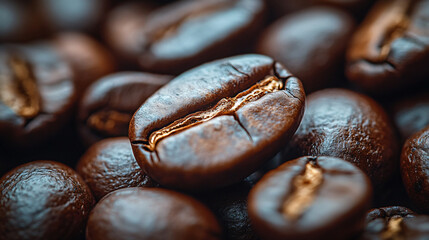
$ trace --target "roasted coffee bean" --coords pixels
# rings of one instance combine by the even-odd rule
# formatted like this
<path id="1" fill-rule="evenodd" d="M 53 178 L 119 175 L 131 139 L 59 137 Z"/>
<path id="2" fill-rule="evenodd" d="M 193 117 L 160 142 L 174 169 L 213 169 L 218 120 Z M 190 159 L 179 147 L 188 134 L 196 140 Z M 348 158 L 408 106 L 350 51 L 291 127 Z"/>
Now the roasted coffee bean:
<path id="1" fill-rule="evenodd" d="M 45 32 L 41 29 L 42 25 L 42 21 L 40 16 L 36 11 L 32 11 L 33 5 L 30 1 L 18 1 L 4 0 L 0 2 L 0 15 L 1 19 L 0 24 L 0 42 L 8 42 L 25 41 L 32 40 L 37 37 L 38 37 Z"/>
<path id="2" fill-rule="evenodd" d="M 406 98 L 396 102 L 393 108 L 393 114 L 394 120 L 403 140 L 405 140 L 413 134 L 419 131 L 429 125 L 429 93 L 426 93 L 411 97 Z"/>
<path id="3" fill-rule="evenodd" d="M 140 34 L 142 34 L 143 27 L 146 21 L 147 15 L 157 7 L 155 4 L 146 2 L 127 2 L 113 9 L 108 15 L 106 19 L 104 34 L 104 37 L 106 41 L 113 50 L 116 55 L 120 58 L 121 64 L 127 67 L 130 66 L 137 65 L 138 54 L 141 47 L 139 43 Z"/>
<path id="4" fill-rule="evenodd" d="M 109 194 L 100 201 L 92 211 L 88 221 L 87 230 L 87 240 L 99 240 L 162 239 L 187 240 L 192 239 L 199 240 L 222 239 L 222 231 L 214 215 L 202 204 L 194 199 L 183 194 L 168 190 L 162 189 L 132 188 L 127 188 L 118 190 Z"/>
<path id="5" fill-rule="evenodd" d="M 0 179 L 0 238 L 9 240 L 40 239 L 76 239 L 80 236 L 84 236 L 85 225 L 91 209 L 94 203 L 94 199 L 89 188 L 78 174 L 72 169 L 60 163 L 49 161 L 35 161 L 18 167 L 9 172 Z"/>
<path id="6" fill-rule="evenodd" d="M 162 185 L 186 189 L 198 189 L 223 186 L 237 182 L 256 170 L 267 160 L 274 156 L 293 134 L 298 126 L 303 113 L 305 97 L 301 82 L 273 59 L 260 55 L 243 55 L 219 60 L 202 65 L 179 76 L 166 85 L 148 99 L 138 110 L 131 121 L 129 134 L 136 159 L 147 174 Z"/>
<path id="7" fill-rule="evenodd" d="M 153 187 L 158 185 L 142 171 L 138 165 L 133 155 L 129 140 L 125 137 L 120 137 L 118 138 L 109 138 L 96 143 L 82 156 L 77 166 L 77 171 L 90 188 L 97 200 L 101 199 L 105 195 L 117 189 L 131 187 Z"/>
<path id="8" fill-rule="evenodd" d="M 218 58 L 230 56 L 245 51 L 258 31 L 262 27 L 264 7 L 263 1 L 259 0 L 211 0 L 201 1 L 187 0 L 171 4 L 155 11 L 147 18 L 147 22 L 143 26 L 144 30 L 139 41 L 139 64 L 145 71 L 172 74 L 178 74 L 190 68 Z"/>
<path id="9" fill-rule="evenodd" d="M 315 92 L 308 96 L 308 104 L 301 124 L 288 147 L 289 152 L 286 156 L 286 159 L 305 155 L 320 156 L 331 156 L 341 158 L 354 164 L 364 171 L 369 177 L 376 188 L 382 187 L 392 176 L 398 165 L 397 154 L 397 140 L 387 115 L 383 109 L 372 99 L 364 95 L 343 89 L 328 89 Z"/>
<path id="10" fill-rule="evenodd" d="M 348 66 L 346 70 L 347 75 L 350 81 L 367 91 L 376 94 L 389 93 L 396 90 L 402 90 L 404 87 L 411 86 L 421 80 L 426 79 L 429 73 L 427 66 L 429 59 L 429 0 L 418 0 L 414 1 L 406 0 L 381 0 L 373 7 L 360 27 L 355 33 L 347 54 Z"/>
<path id="11" fill-rule="evenodd" d="M 377 240 L 375 239 L 383 240 L 390 239 L 394 240 L 399 239 L 404 239 L 402 235 L 402 222 L 407 218 L 412 218 L 416 216 L 416 214 L 408 208 L 399 206 L 392 206 L 375 209 L 370 210 L 366 217 L 365 229 L 360 239 Z"/>
<path id="12" fill-rule="evenodd" d="M 61 30 L 59 31 L 69 30 L 78 31 L 95 32 L 97 26 L 101 21 L 107 9 L 107 0 L 35 0 L 38 5 L 38 9 L 43 17 L 45 22 L 45 26 L 51 30 L 56 31 Z"/>
<path id="13" fill-rule="evenodd" d="M 342 74 L 342 65 L 344 58 L 347 43 L 351 36 L 354 28 L 354 21 L 347 13 L 333 8 L 321 7 L 314 7 L 292 14 L 286 16 L 282 18 L 269 27 L 260 40 L 257 48 L 257 52 L 270 56 L 287 66 L 289 70 L 302 80 L 305 89 L 307 93 L 326 87 L 336 79 L 339 79 Z"/>
<path id="14" fill-rule="evenodd" d="M 86 88 L 92 83 L 103 76 L 113 72 L 116 68 L 114 59 L 110 52 L 95 40 L 88 36 L 78 33 L 69 32 L 56 35 L 53 41 L 59 52 L 63 57 L 66 60 L 70 63 L 73 68 L 75 75 L 75 83 L 77 92 L 79 96 L 83 93 Z"/>
<path id="15" fill-rule="evenodd" d="M 78 125 L 79 132 L 84 143 L 88 146 L 104 138 L 120 136 L 127 136 L 129 123 L 134 113 L 145 100 L 172 78 L 171 76 L 136 72 L 119 72 L 105 77 L 99 80 L 90 87 L 85 93 L 79 106 Z"/>
<path id="16" fill-rule="evenodd" d="M 341 159 L 330 157 L 302 157 L 285 163 L 276 169 L 271 171 L 262 178 L 251 191 L 249 197 L 249 214 L 256 232 L 264 239 L 348 239 L 361 231 L 363 227 L 365 214 L 371 202 L 371 185 L 365 174 L 352 164 Z"/>
<path id="17" fill-rule="evenodd" d="M 429 212 L 429 126 L 409 137 L 406 142 L 402 150 L 401 159 L 401 172 L 403 181 L 408 194 L 415 204 L 425 212 Z"/>
<path id="18" fill-rule="evenodd" d="M 26 46 L 10 45 L 0 47 L 0 139 L 6 144 L 17 147 L 20 146 L 33 146 L 42 143 L 57 132 L 67 121 L 71 112 L 72 107 L 75 102 L 75 92 L 73 84 L 73 77 L 71 68 L 64 60 L 60 58 L 50 44 L 35 44 Z"/>

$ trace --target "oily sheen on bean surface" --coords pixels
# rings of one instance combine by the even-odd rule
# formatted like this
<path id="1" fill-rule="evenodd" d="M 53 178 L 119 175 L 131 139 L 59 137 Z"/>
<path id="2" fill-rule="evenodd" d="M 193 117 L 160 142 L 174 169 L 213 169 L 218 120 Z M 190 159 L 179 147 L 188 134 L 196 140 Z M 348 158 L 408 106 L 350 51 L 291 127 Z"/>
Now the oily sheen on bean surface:
<path id="1" fill-rule="evenodd" d="M 370 207 L 372 190 L 369 180 L 363 172 L 352 164 L 341 159 L 332 157 L 302 157 L 285 163 L 279 167 L 267 173 L 255 186 L 251 191 L 249 197 L 249 213 L 253 226 L 262 239 L 348 239 L 362 231 L 366 210 Z"/>
<path id="2" fill-rule="evenodd" d="M 0 179 L 0 239 L 15 240 L 44 240 L 67 239 L 73 240 L 83 237 L 87 219 L 95 201 L 89 188 L 78 174 L 71 168 L 61 163 L 50 161 L 35 161 L 20 166 L 10 171 Z"/>
<path id="3" fill-rule="evenodd" d="M 88 221 L 86 234 L 87 240 L 129 240 L 152 239 L 199 240 L 218 240 L 222 239 L 222 230 L 212 212 L 200 202 L 186 195 L 169 190 L 158 188 L 128 188 L 118 190 L 107 195 L 97 204 L 91 213 Z"/>
<path id="4" fill-rule="evenodd" d="M 341 158 L 354 164 L 364 171 L 372 181 L 374 188 L 382 187 L 392 176 L 398 165 L 398 146 L 396 137 L 387 115 L 384 110 L 379 104 L 369 97 L 349 90 L 341 89 L 325 89 L 313 93 L 308 96 L 307 107 L 301 124 L 287 148 L 289 152 L 286 156 L 286 159 L 305 155 L 318 156 L 331 156 Z"/>
<path id="5" fill-rule="evenodd" d="M 298 79 L 294 77 L 282 66 L 270 58 L 262 55 L 241 55 L 207 63 L 182 74 L 163 87 L 145 102 L 134 115 L 130 124 L 129 135 L 136 159 L 147 174 L 162 185 L 186 189 L 200 189 L 210 187 L 218 187 L 237 182 L 256 170 L 268 159 L 274 156 L 293 134 L 298 126 L 303 113 L 305 96 L 302 85 Z"/>

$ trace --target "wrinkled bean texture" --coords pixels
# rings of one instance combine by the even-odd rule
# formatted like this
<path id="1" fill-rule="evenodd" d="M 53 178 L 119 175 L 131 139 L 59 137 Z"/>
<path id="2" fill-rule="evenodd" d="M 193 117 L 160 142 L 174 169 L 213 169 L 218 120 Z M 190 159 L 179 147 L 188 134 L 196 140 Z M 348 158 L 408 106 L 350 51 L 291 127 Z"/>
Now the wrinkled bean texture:
<path id="1" fill-rule="evenodd" d="M 60 239 L 76 239 L 84 234 L 87 219 L 94 204 L 94 199 L 89 188 L 78 174 L 74 170 L 67 166 L 60 163 L 49 161 L 35 161 L 18 167 L 9 172 L 0 179 L 0 238 L 9 240 Z"/>
<path id="2" fill-rule="evenodd" d="M 372 99 L 367 96 L 349 90 L 341 89 L 325 89 L 313 93 L 308 96 L 307 106 L 301 124 L 287 149 L 286 159 L 305 155 L 318 156 L 330 156 L 342 158 L 354 164 L 364 171 L 372 181 L 374 187 L 378 188 L 385 184 L 391 177 L 397 168 L 397 163 L 398 145 L 394 131 L 387 115 L 381 106 Z"/>
<path id="3" fill-rule="evenodd" d="M 142 171 L 138 165 L 133 155 L 129 140 L 125 137 L 119 137 L 117 138 L 111 138 L 100 141 L 93 145 L 80 159 L 77 166 L 77 171 L 91 189 L 97 201 L 107 194 L 117 189 L 131 187 L 152 187 L 158 185 Z"/>

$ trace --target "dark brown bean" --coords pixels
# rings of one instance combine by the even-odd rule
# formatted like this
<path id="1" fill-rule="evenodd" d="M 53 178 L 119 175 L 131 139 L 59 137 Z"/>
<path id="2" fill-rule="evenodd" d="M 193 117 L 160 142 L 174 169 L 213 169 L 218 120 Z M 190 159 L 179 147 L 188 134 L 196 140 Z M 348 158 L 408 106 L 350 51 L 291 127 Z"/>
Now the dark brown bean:
<path id="1" fill-rule="evenodd" d="M 371 185 L 365 174 L 352 164 L 341 159 L 330 157 L 302 157 L 285 163 L 276 169 L 271 171 L 262 178 L 251 191 L 249 197 L 249 215 L 256 232 L 264 239 L 348 239 L 362 230 L 366 211 L 369 207 L 371 200 Z"/>
<path id="2" fill-rule="evenodd" d="M 92 191 L 97 201 L 107 194 L 118 189 L 130 187 L 152 187 L 158 185 L 142 171 L 138 165 L 133 155 L 129 139 L 125 137 L 120 137 L 118 138 L 109 138 L 96 143 L 82 156 L 77 165 L 77 171 L 83 179 L 88 185 Z"/>
<path id="3" fill-rule="evenodd" d="M 139 64 L 145 71 L 172 74 L 178 74 L 193 67 L 218 58 L 225 57 L 240 53 L 247 49 L 258 30 L 262 27 L 264 7 L 262 0 L 213 0 L 199 1 L 187 0 L 174 3 L 153 12 L 147 19 L 139 43 L 140 49 L 139 56 Z"/>
<path id="4" fill-rule="evenodd" d="M 130 66 L 132 67 L 137 66 L 137 61 L 139 50 L 140 52 L 139 38 L 142 33 L 143 27 L 150 12 L 154 10 L 158 6 L 148 2 L 126 2 L 113 9 L 108 15 L 106 19 L 104 35 L 105 40 L 115 53 L 120 59 L 122 64 L 126 67 Z"/>
<path id="5" fill-rule="evenodd" d="M 403 181 L 407 192 L 409 196 L 417 206 L 426 212 L 429 212 L 429 127 L 427 127 L 413 135 L 407 140 L 402 150 L 401 159 L 401 172 Z"/>
<path id="6" fill-rule="evenodd" d="M 222 239 L 222 231 L 214 215 L 203 205 L 194 199 L 183 194 L 163 189 L 128 188 L 115 191 L 108 195 L 100 201 L 92 211 L 88 221 L 87 230 L 87 240 L 123 240 L 144 239 L 187 240 L 191 239 L 198 240 Z"/>
<path id="7" fill-rule="evenodd" d="M 354 164 L 364 171 L 372 181 L 375 188 L 380 188 L 390 179 L 397 168 L 398 164 L 397 140 L 387 115 L 380 105 L 367 96 L 343 89 L 328 89 L 315 92 L 309 95 L 307 107 L 301 124 L 288 147 L 291 156 L 286 155 L 286 159 L 305 155 L 318 156 L 331 156 L 341 158 Z"/>
<path id="8" fill-rule="evenodd" d="M 414 212 L 407 208 L 399 206 L 389 206 L 391 207 L 386 207 L 374 209 L 368 212 L 366 219 L 365 228 L 361 238 L 360 239 L 364 240 L 368 240 L 405 239 L 402 237 L 403 233 L 402 222 L 407 218 L 412 218 L 416 216 Z"/>
<path id="9" fill-rule="evenodd" d="M 307 93 L 326 87 L 335 80 L 338 81 L 343 74 L 342 68 L 347 43 L 351 37 L 354 26 L 354 20 L 345 12 L 333 8 L 321 7 L 313 7 L 296 13 L 287 15 L 277 21 L 266 30 L 262 35 L 257 48 L 257 52 L 270 56 L 282 63 L 303 82 L 304 87 Z"/>
<path id="10" fill-rule="evenodd" d="M 31 45 L 24 46 L 12 45 L 2 46 L 0 50 L 0 71 L 2 75 L 0 79 L 0 139 L 8 145 L 17 147 L 22 146 L 32 146 L 39 145 L 56 134 L 59 129 L 64 126 L 68 119 L 75 101 L 75 90 L 73 84 L 73 76 L 71 67 L 57 54 L 52 45 L 40 43 Z"/>
<path id="11" fill-rule="evenodd" d="M 402 0 L 381 0 L 373 7 L 360 27 L 355 33 L 347 54 L 348 66 L 346 70 L 347 75 L 350 81 L 367 91 L 376 94 L 388 93 L 411 86 L 419 81 L 424 80 L 429 73 L 427 66 L 429 59 L 429 0 L 406 1 Z"/>
<path id="12" fill-rule="evenodd" d="M 78 113 L 78 130 L 85 145 L 88 146 L 104 138 L 122 136 L 127 136 L 129 123 L 134 113 L 144 101 L 167 82 L 172 79 L 172 76 L 151 74 L 138 72 L 120 72 L 106 76 L 99 80 L 90 87 L 85 93 L 79 106 Z"/>
<path id="13" fill-rule="evenodd" d="M 89 188 L 78 174 L 72 169 L 60 163 L 49 161 L 35 161 L 18 167 L 9 172 L 0 179 L 0 238 L 9 240 L 58 239 L 77 239 L 77 237 L 84 235 L 85 225 L 91 209 L 94 203 L 94 199 Z"/>
<path id="14" fill-rule="evenodd" d="M 254 171 L 266 161 L 275 155 L 294 133 L 301 119 L 305 97 L 301 82 L 272 59 L 261 55 L 244 55 L 219 60 L 202 65 L 181 75 L 162 88 L 145 102 L 135 114 L 130 124 L 130 138 L 136 159 L 147 174 L 161 184 L 178 188 L 195 189 L 224 186 L 239 181 Z"/>

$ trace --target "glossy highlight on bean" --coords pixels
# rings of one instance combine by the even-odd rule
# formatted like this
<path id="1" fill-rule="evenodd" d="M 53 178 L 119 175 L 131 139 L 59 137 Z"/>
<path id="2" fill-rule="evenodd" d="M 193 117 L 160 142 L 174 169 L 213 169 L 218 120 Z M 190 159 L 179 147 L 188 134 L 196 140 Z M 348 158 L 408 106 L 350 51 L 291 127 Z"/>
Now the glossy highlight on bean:
<path id="1" fill-rule="evenodd" d="M 35 78 L 29 62 L 14 53 L 8 57 L 8 63 L 13 75 L 12 77 L 8 76 L 0 75 L 0 100 L 13 110 L 18 115 L 25 118 L 33 118 L 40 112 L 40 98 Z"/>
<path id="2" fill-rule="evenodd" d="M 304 172 L 300 175 L 296 176 L 293 181 L 294 191 L 290 197 L 284 202 L 282 211 L 285 217 L 293 220 L 299 218 L 306 209 L 311 205 L 315 198 L 315 194 L 319 188 L 323 181 L 323 177 L 322 170 L 315 161 L 310 161 L 306 164 Z"/>
<path id="3" fill-rule="evenodd" d="M 281 80 L 274 76 L 269 76 L 256 84 L 247 90 L 240 93 L 234 97 L 221 99 L 214 107 L 204 111 L 197 112 L 175 121 L 171 124 L 159 130 L 154 132 L 150 135 L 149 140 L 144 146 L 150 151 L 154 151 L 157 143 L 162 139 L 172 134 L 183 130 L 210 120 L 218 116 L 225 115 L 233 115 L 240 107 L 249 102 L 254 101 L 269 93 L 275 92 L 284 88 L 284 84 Z"/>

